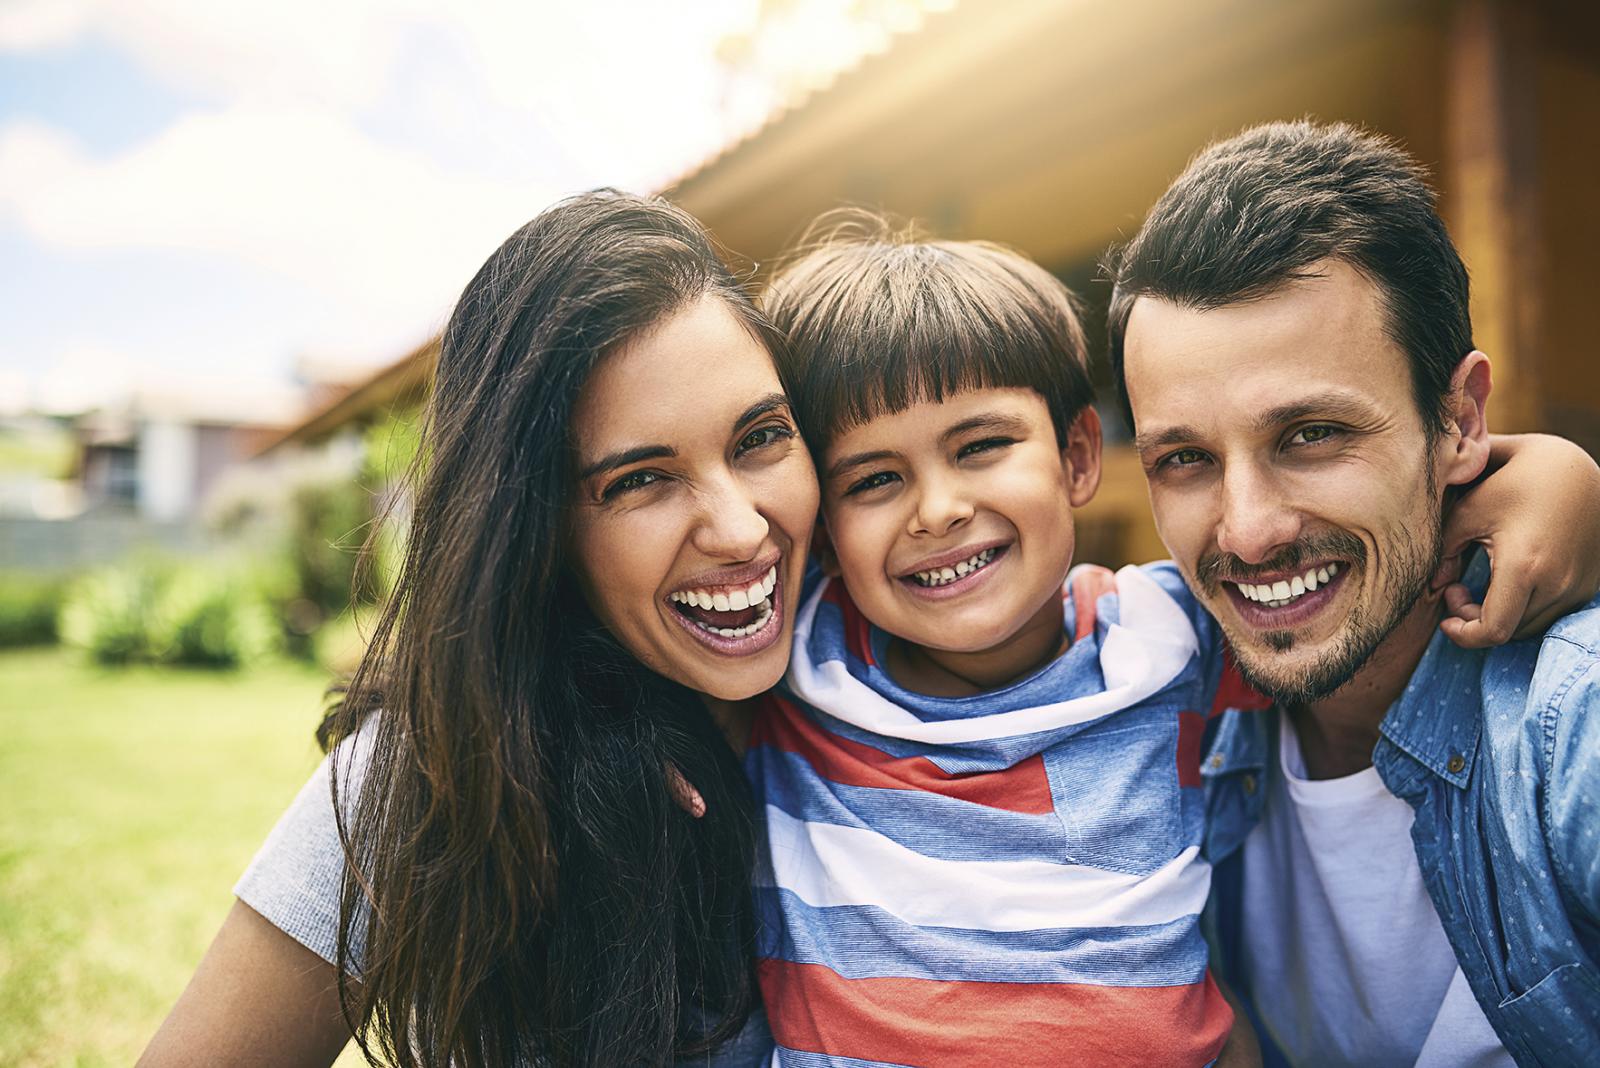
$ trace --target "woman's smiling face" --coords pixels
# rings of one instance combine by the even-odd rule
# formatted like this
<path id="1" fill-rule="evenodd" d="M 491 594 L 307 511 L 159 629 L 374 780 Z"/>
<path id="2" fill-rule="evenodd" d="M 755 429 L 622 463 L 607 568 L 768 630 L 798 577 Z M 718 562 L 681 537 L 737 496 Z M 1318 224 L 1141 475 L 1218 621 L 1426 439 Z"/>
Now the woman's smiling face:
<path id="1" fill-rule="evenodd" d="M 581 392 L 573 423 L 579 476 L 571 523 L 573 549 L 586 597 L 597 617 L 640 661 L 661 675 L 716 698 L 745 699 L 775 685 L 786 669 L 800 585 L 819 499 L 815 472 L 767 350 L 720 298 L 704 298 L 679 310 L 600 362 Z"/>

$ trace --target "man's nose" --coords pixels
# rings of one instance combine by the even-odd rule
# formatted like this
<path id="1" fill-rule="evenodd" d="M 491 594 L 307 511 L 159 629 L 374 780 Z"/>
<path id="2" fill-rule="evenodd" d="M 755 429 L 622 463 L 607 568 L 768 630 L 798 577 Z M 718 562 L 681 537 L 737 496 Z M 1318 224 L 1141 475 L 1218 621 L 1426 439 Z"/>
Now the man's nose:
<path id="1" fill-rule="evenodd" d="M 751 559 L 758 554 L 768 535 L 769 525 L 746 486 L 736 478 L 726 477 L 699 493 L 700 514 L 691 539 L 694 547 L 706 556 L 719 560 L 742 561 Z"/>
<path id="2" fill-rule="evenodd" d="M 919 479 L 916 506 L 908 528 L 912 534 L 942 537 L 969 521 L 974 513 L 974 506 L 960 479 L 933 477 Z"/>
<path id="3" fill-rule="evenodd" d="M 1243 465 L 1228 469 L 1221 482 L 1222 507 L 1217 534 L 1218 548 L 1237 557 L 1247 564 L 1258 564 L 1268 560 L 1284 547 L 1297 540 L 1301 527 L 1300 513 L 1287 499 L 1275 480 L 1251 466 Z"/>

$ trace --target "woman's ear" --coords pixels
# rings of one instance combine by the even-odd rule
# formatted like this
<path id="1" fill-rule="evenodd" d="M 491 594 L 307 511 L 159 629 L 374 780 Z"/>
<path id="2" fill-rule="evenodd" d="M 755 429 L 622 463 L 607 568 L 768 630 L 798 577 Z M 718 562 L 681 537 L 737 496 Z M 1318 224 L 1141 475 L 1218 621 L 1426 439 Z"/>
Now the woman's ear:
<path id="1" fill-rule="evenodd" d="M 811 551 L 825 574 L 830 577 L 840 577 L 841 571 L 836 553 L 833 548 L 830 538 L 827 533 L 824 521 L 820 516 L 813 530 Z"/>
<path id="2" fill-rule="evenodd" d="M 1102 452 L 1102 425 L 1097 410 L 1091 405 L 1086 405 L 1068 428 L 1066 443 L 1062 450 L 1063 465 L 1067 475 L 1069 504 L 1074 508 L 1084 507 L 1094 496 L 1100 483 Z"/>
<path id="3" fill-rule="evenodd" d="M 1490 363 L 1485 353 L 1475 350 L 1463 357 L 1452 375 L 1447 414 L 1449 431 L 1440 442 L 1443 485 L 1460 485 L 1472 482 L 1482 473 L 1489 460 L 1490 448 L 1486 418 L 1486 404 L 1493 385 Z"/>

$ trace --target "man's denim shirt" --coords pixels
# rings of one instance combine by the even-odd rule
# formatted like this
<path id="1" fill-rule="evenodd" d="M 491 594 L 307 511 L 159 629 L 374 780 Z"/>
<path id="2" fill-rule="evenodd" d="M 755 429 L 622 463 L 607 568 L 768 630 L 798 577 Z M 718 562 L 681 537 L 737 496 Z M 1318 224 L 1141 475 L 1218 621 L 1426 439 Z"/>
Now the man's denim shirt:
<path id="1" fill-rule="evenodd" d="M 1466 977 L 1485 1015 L 1519 1065 L 1600 1065 L 1600 597 L 1553 625 L 1543 637 L 1486 651 L 1461 649 L 1437 632 L 1406 689 L 1382 722 L 1373 761 L 1386 787 L 1416 810 L 1412 836 L 1425 885 Z M 1238 970 L 1242 843 L 1261 816 L 1264 776 L 1278 774 L 1275 712 L 1229 710 L 1218 719 L 1202 765 L 1208 788 L 1206 852 L 1215 865 L 1210 923 L 1217 966 L 1250 1006 L 1248 978 Z M 1487 566 L 1480 557 L 1467 578 L 1479 591 Z M 1285 1063 L 1277 1050 L 1263 1048 L 1267 1065 Z"/>

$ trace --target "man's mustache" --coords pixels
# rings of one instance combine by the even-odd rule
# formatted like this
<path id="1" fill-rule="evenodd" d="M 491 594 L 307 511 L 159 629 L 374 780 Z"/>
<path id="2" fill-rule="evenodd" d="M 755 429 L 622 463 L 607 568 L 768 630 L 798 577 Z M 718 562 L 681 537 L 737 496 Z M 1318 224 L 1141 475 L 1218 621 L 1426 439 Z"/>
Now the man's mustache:
<path id="1" fill-rule="evenodd" d="M 1196 582 L 1209 593 L 1218 592 L 1222 581 L 1248 582 L 1262 576 L 1298 570 L 1305 562 L 1335 557 L 1357 564 L 1364 564 L 1366 556 L 1366 546 L 1355 535 L 1342 531 L 1331 531 L 1307 537 L 1287 545 L 1270 559 L 1259 564 L 1247 564 L 1234 554 L 1219 552 L 1207 553 L 1201 557 L 1196 566 Z"/>

